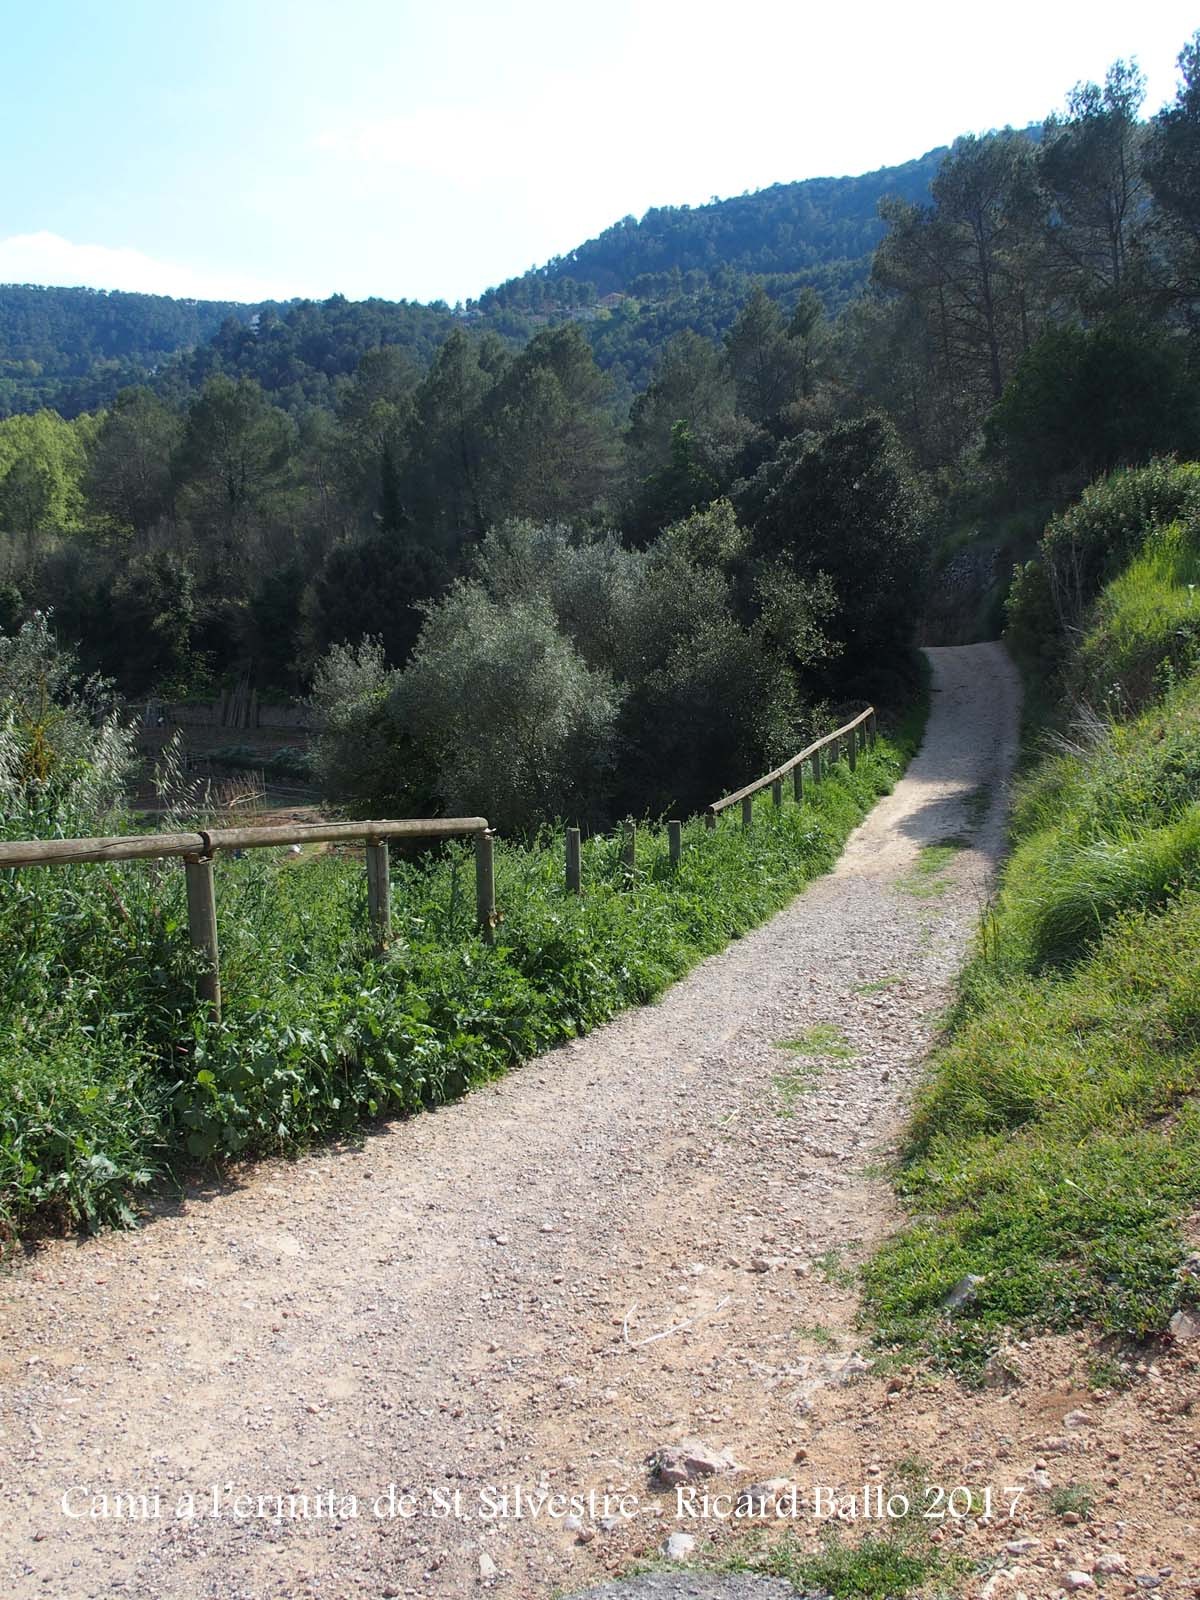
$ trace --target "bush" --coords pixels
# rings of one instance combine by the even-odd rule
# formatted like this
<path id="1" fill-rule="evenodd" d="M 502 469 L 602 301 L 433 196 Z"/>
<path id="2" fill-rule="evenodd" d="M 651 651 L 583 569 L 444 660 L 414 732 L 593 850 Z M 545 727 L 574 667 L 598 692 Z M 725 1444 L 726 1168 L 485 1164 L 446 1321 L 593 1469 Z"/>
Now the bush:
<path id="1" fill-rule="evenodd" d="M 1180 520 L 1194 522 L 1200 514 L 1200 463 L 1181 463 L 1161 458 L 1144 467 L 1114 472 L 1085 489 L 1077 502 L 1049 523 L 1041 546 L 1060 629 L 1070 634 L 1082 628 L 1086 610 L 1105 582 L 1122 572 L 1152 530 Z"/>
<path id="2" fill-rule="evenodd" d="M 476 584 L 459 583 L 429 612 L 410 665 L 390 693 L 389 712 L 409 733 L 421 766 L 429 773 L 442 810 L 451 815 L 483 815 L 504 831 L 529 833 L 550 818 L 568 816 L 588 823 L 603 815 L 614 757 L 613 734 L 619 701 L 609 673 L 589 666 L 557 627 L 548 603 L 532 600 L 498 604 Z"/>
<path id="3" fill-rule="evenodd" d="M 391 711 L 391 696 L 400 674 L 388 666 L 381 641 L 367 637 L 357 645 L 334 645 L 316 665 L 310 702 L 321 721 L 312 756 L 313 773 L 322 794 L 334 804 L 367 817 L 403 814 L 405 798 L 414 790 L 413 767 L 407 731 Z M 430 807 L 415 806 L 415 814 L 428 814 Z"/>

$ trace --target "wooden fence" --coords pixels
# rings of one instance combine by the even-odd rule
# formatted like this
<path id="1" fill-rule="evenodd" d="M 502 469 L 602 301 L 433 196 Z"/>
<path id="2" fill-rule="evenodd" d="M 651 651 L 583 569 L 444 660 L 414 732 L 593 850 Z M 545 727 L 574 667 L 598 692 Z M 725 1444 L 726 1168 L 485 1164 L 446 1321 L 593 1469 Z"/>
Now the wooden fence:
<path id="1" fill-rule="evenodd" d="M 144 859 L 182 858 L 185 866 L 189 937 L 200 962 L 199 994 L 220 1016 L 221 998 L 213 864 L 218 852 L 325 842 L 365 842 L 368 895 L 368 913 L 377 950 L 382 951 L 390 936 L 390 880 L 387 841 L 395 839 L 441 839 L 466 835 L 475 837 L 477 918 L 482 935 L 490 942 L 496 921 L 493 836 L 484 817 L 390 820 L 216 829 L 182 833 L 34 841 L 0 842 L 0 869 Z"/>
<path id="2" fill-rule="evenodd" d="M 381 952 L 389 942 L 391 921 L 388 842 L 397 839 L 441 839 L 473 835 L 475 841 L 477 926 L 485 940 L 492 941 L 497 918 L 494 867 L 494 835 L 484 817 L 384 820 L 214 829 L 174 834 L 149 834 L 91 838 L 0 842 L 0 870 L 40 866 L 173 858 L 181 858 L 185 866 L 189 937 L 199 961 L 198 993 L 220 1016 L 221 994 L 213 864 L 219 852 L 326 842 L 361 842 L 365 845 L 368 913 L 376 949 Z M 743 828 L 751 825 L 754 796 L 770 786 L 776 807 L 783 804 L 783 779 L 791 773 L 797 801 L 804 796 L 804 763 L 811 763 L 812 782 L 820 782 L 823 766 L 838 759 L 840 746 L 852 771 L 860 751 L 875 744 L 876 712 L 870 707 L 853 720 L 810 745 L 764 777 L 714 802 L 705 810 L 706 826 L 715 829 L 719 813 L 741 803 Z M 580 829 L 566 829 L 566 890 L 577 895 L 582 892 Z M 630 872 L 636 867 L 637 827 L 631 819 L 623 824 L 621 857 Z M 682 823 L 673 819 L 667 823 L 670 861 L 677 866 L 682 856 Z"/>

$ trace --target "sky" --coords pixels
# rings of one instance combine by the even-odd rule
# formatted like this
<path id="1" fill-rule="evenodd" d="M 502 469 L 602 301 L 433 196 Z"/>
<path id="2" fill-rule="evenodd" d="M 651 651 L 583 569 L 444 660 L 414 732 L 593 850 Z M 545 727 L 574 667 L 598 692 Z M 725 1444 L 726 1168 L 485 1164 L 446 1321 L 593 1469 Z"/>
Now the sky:
<path id="1" fill-rule="evenodd" d="M 1193 0 L 1008 0 L 1004 7 L 934 1 L 614 0 L 585 6 L 570 0 L 338 0 L 0 0 L 5 138 L 0 143 L 0 282 L 74 284 L 233 300 L 329 296 L 465 300 L 654 205 L 692 204 L 811 176 L 855 174 L 913 158 L 964 133 L 1041 120 L 1079 80 L 1101 80 L 1113 59 L 1136 57 L 1148 79 L 1147 113 L 1174 96 L 1177 54 L 1200 20 Z"/>

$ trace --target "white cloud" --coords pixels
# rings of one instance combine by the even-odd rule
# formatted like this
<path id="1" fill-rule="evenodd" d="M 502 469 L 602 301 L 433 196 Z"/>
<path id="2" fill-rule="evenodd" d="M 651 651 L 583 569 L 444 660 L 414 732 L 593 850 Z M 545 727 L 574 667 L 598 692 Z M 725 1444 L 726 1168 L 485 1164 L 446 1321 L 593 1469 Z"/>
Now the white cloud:
<path id="1" fill-rule="evenodd" d="M 0 239 L 0 282 L 133 291 L 162 294 L 175 297 L 243 301 L 287 298 L 312 291 L 244 274 L 196 269 L 180 263 L 157 260 L 136 249 L 95 244 L 78 244 L 46 230 Z"/>

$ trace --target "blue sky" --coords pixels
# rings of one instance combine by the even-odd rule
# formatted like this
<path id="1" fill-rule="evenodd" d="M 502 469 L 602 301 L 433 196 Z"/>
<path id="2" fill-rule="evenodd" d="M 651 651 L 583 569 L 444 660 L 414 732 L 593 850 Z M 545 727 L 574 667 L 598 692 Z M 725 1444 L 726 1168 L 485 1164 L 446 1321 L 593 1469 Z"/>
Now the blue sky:
<path id="1" fill-rule="evenodd" d="M 962 132 L 1040 119 L 1078 79 L 1099 79 L 1114 58 L 1136 56 L 1149 79 L 1148 111 L 1173 95 L 1177 52 L 1200 20 L 1191 1 L 1011 0 L 1003 9 L 931 0 L 806 4 L 793 0 L 609 0 L 609 4 L 380 0 L 41 0 L 1 0 L 6 138 L 0 142 L 0 281 L 71 283 L 236 299 L 342 294 L 456 301 L 566 250 L 624 215 L 815 175 L 855 173 L 914 157 Z"/>

